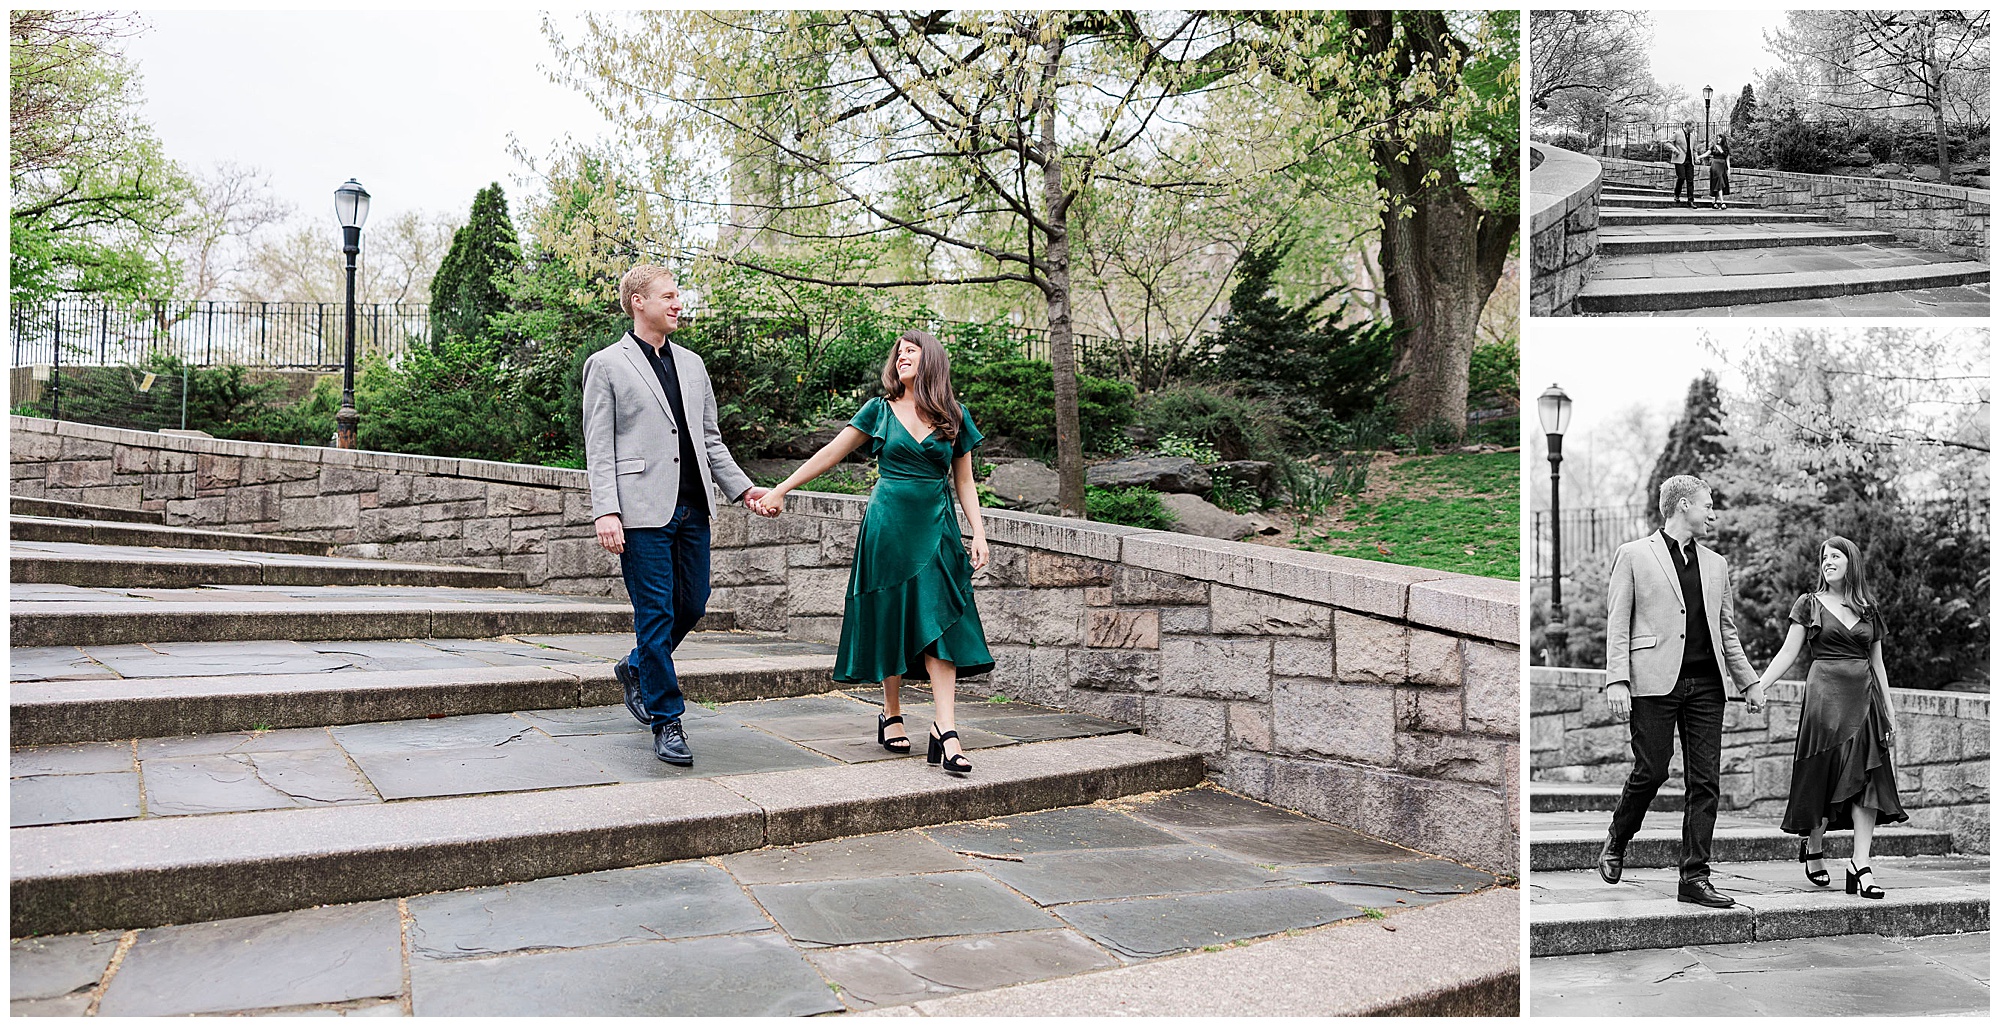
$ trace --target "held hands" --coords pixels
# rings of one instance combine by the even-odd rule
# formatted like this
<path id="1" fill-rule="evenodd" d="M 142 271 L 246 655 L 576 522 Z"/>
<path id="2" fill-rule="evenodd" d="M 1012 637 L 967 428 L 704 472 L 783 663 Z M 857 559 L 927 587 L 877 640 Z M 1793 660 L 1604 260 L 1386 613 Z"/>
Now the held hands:
<path id="1" fill-rule="evenodd" d="M 596 537 L 601 546 L 607 551 L 613 554 L 622 554 L 624 546 L 624 535 L 621 518 L 618 514 L 607 514 L 595 520 Z"/>
<path id="2" fill-rule="evenodd" d="M 1630 687 L 1628 683 L 1620 682 L 1608 686 L 1605 693 L 1605 697 L 1608 705 L 1613 714 L 1622 719 L 1630 716 L 1632 705 L 1632 700 Z"/>
<path id="3" fill-rule="evenodd" d="M 1749 712 L 1754 713 L 1762 712 L 1766 704 L 1765 684 L 1760 680 L 1751 686 L 1745 697 L 1746 706 Z"/>
<path id="4" fill-rule="evenodd" d="M 784 498 L 783 493 L 763 488 L 752 488 L 743 495 L 743 501 L 746 507 L 758 515 L 770 518 L 776 518 L 784 509 Z"/>

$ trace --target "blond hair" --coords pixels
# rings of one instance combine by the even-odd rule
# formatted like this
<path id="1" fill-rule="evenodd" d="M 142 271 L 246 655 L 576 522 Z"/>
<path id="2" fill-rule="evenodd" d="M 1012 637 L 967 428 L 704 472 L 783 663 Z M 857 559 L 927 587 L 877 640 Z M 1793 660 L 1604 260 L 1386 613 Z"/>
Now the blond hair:
<path id="1" fill-rule="evenodd" d="M 1666 479 L 1660 484 L 1658 507 L 1663 522 L 1674 515 L 1682 501 L 1693 501 L 1700 493 L 1711 491 L 1710 486 L 1701 479 L 1691 475 L 1676 475 Z"/>
<path id="2" fill-rule="evenodd" d="M 671 280 L 674 276 L 670 269 L 662 265 L 650 263 L 643 263 L 633 267 L 622 276 L 619 286 L 619 303 L 622 311 L 628 315 L 632 314 L 631 297 L 637 295 L 644 295 L 660 277 L 665 276 Z"/>

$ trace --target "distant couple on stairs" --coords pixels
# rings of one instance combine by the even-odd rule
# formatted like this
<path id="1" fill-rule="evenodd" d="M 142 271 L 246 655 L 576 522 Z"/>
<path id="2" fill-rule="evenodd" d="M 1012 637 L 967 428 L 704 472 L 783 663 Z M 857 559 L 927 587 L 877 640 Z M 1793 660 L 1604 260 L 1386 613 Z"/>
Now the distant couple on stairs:
<path id="1" fill-rule="evenodd" d="M 1731 191 L 1729 176 L 1731 151 L 1729 134 L 1726 130 L 1718 133 L 1710 146 L 1697 157 L 1693 137 L 1694 122 L 1685 119 L 1679 128 L 1671 133 L 1669 139 L 1670 161 L 1675 170 L 1674 203 L 1680 205 L 1683 187 L 1686 191 L 1685 207 L 1696 209 L 1694 169 L 1697 159 L 1704 161 L 1709 170 L 1710 206 L 1716 209 L 1726 209 L 1726 197 Z"/>
<path id="2" fill-rule="evenodd" d="M 952 390 L 948 354 L 933 336 L 913 329 L 900 337 L 882 369 L 883 397 L 871 398 L 840 433 L 785 481 L 770 489 L 756 488 L 732 457 L 718 430 L 716 399 L 702 358 L 667 339 L 679 327 L 682 306 L 674 277 L 663 265 L 641 264 L 622 276 L 618 297 L 633 326 L 624 338 L 587 358 L 583 373 L 583 418 L 588 479 L 598 542 L 618 557 L 634 613 L 636 646 L 615 668 L 631 715 L 654 731 L 654 755 L 670 765 L 691 766 L 694 758 L 682 721 L 685 705 L 671 653 L 703 617 L 710 594 L 710 517 L 714 486 L 762 517 L 779 516 L 787 493 L 830 469 L 859 447 L 878 458 L 880 475 L 859 529 L 833 679 L 843 684 L 881 683 L 885 695 L 875 741 L 891 753 L 912 751 L 901 712 L 900 685 L 906 679 L 930 682 L 934 705 L 926 762 L 956 775 L 971 772 L 954 727 L 956 678 L 988 672 L 993 666 L 974 601 L 971 577 L 989 558 L 973 477 L 971 453 L 983 438 Z M 971 541 L 962 542 L 951 502 L 955 497 L 971 526 Z"/>

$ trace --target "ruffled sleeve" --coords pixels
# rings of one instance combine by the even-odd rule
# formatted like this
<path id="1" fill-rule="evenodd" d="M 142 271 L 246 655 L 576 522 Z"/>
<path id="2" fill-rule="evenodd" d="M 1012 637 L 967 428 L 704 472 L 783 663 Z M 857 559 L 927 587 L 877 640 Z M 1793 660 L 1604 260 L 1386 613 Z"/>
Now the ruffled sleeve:
<path id="1" fill-rule="evenodd" d="M 888 418 L 894 416 L 882 398 L 876 397 L 867 401 L 850 421 L 849 425 L 864 433 L 868 437 L 862 448 L 866 456 L 873 457 L 879 455 L 886 441 L 888 429 Z"/>
<path id="2" fill-rule="evenodd" d="M 1791 622 L 1806 627 L 1810 630 L 1815 624 L 1812 607 L 1816 600 L 1812 594 L 1801 594 L 1796 600 L 1788 615 Z"/>
<path id="3" fill-rule="evenodd" d="M 983 436 L 977 428 L 968 409 L 961 405 L 961 423 L 959 433 L 953 444 L 953 457 L 967 454 L 983 442 Z"/>

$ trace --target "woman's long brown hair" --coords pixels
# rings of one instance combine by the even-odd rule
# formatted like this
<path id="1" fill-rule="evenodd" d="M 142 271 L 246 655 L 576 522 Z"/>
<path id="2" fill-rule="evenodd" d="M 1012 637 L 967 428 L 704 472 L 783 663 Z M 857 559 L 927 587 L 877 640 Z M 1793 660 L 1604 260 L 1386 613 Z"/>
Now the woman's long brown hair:
<path id="1" fill-rule="evenodd" d="M 1832 536 L 1826 540 L 1816 552 L 1816 557 L 1822 560 L 1825 548 L 1831 547 L 1842 553 L 1847 559 L 1847 566 L 1842 585 L 1846 601 L 1860 614 L 1871 613 L 1875 605 L 1863 570 L 1861 553 L 1855 543 L 1841 536 Z M 1822 572 L 1820 586 L 1822 591 L 1832 591 Z"/>
<path id="2" fill-rule="evenodd" d="M 886 397 L 893 401 L 903 397 L 904 384 L 897 372 L 897 358 L 904 341 L 918 344 L 921 355 L 913 386 L 914 398 L 920 420 L 929 425 L 947 441 L 955 441 L 960 431 L 960 409 L 951 383 L 949 355 L 939 341 L 927 332 L 911 329 L 900 335 L 882 370 L 881 380 Z"/>

